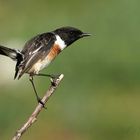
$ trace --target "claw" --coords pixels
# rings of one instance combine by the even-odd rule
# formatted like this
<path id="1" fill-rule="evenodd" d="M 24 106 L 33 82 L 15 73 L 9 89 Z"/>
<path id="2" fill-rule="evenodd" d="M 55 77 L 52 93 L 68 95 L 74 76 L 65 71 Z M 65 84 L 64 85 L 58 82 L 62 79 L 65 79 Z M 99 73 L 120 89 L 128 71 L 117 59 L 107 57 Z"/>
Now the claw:
<path id="1" fill-rule="evenodd" d="M 45 107 L 45 105 L 41 100 L 40 98 L 37 99 L 38 103 L 39 103 L 44 107 L 42 108 L 47 109 L 47 107 Z"/>
<path id="2" fill-rule="evenodd" d="M 51 75 L 51 84 L 54 86 L 56 86 L 56 82 L 60 75 Z"/>

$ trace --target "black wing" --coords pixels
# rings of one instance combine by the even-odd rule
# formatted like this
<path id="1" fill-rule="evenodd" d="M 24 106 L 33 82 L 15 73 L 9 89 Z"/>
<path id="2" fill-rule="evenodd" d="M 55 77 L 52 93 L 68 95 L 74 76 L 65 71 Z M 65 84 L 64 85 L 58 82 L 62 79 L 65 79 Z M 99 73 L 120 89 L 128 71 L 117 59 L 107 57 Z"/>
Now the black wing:
<path id="1" fill-rule="evenodd" d="M 52 33 L 46 33 L 39 35 L 35 37 L 26 43 L 24 48 L 23 49 L 21 53 L 24 55 L 24 59 L 23 61 L 18 67 L 19 74 L 18 79 L 25 73 L 29 71 L 32 67 L 39 59 L 43 59 L 43 57 L 46 57 L 48 53 L 49 53 L 52 46 L 55 41 L 55 35 Z"/>

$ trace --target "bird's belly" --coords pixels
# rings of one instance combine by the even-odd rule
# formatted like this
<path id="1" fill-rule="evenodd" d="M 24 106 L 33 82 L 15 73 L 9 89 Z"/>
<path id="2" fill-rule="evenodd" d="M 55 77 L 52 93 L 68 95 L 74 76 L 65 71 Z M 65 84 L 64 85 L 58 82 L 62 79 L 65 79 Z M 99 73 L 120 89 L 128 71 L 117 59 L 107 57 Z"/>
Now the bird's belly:
<path id="1" fill-rule="evenodd" d="M 40 62 L 40 70 L 41 70 L 46 67 L 50 64 L 52 60 L 50 60 L 47 56 L 45 59 Z"/>
<path id="2" fill-rule="evenodd" d="M 40 70 L 41 70 L 46 67 L 51 63 L 51 60 L 48 59 L 48 57 L 44 58 L 46 59 L 41 60 L 41 59 L 35 63 L 29 71 L 28 73 L 33 73 L 38 74 Z"/>
<path id="3" fill-rule="evenodd" d="M 46 57 L 42 59 L 39 59 L 32 67 L 29 71 L 28 73 L 33 73 L 38 74 L 40 70 L 41 70 L 49 65 L 52 61 L 53 59 L 54 61 L 54 59 L 61 51 L 58 45 L 56 43 L 54 46 Z"/>

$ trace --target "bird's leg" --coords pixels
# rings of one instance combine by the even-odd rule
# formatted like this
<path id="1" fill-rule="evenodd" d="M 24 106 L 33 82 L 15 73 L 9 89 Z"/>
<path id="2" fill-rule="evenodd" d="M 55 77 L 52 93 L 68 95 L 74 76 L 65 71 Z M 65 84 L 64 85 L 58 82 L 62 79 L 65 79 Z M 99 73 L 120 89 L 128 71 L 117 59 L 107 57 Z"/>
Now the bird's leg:
<path id="1" fill-rule="evenodd" d="M 61 74 L 56 75 L 52 74 L 44 74 L 38 73 L 40 74 L 34 74 L 37 76 L 43 76 L 50 77 L 51 78 L 51 82 L 53 86 L 56 86 L 56 82 L 60 75 Z"/>
<path id="2" fill-rule="evenodd" d="M 42 104 L 42 106 L 46 109 L 45 105 L 44 104 L 41 100 L 37 93 L 33 79 L 33 76 L 30 76 L 29 79 L 33 87 L 33 89 L 35 93 L 38 103 Z"/>

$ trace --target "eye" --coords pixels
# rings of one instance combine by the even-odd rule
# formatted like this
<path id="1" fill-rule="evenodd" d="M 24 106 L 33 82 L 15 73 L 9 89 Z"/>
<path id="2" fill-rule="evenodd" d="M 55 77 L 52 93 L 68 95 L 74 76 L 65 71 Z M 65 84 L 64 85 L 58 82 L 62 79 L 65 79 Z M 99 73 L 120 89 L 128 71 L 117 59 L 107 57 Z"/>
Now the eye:
<path id="1" fill-rule="evenodd" d="M 72 35 L 73 33 L 71 30 L 70 34 Z"/>

